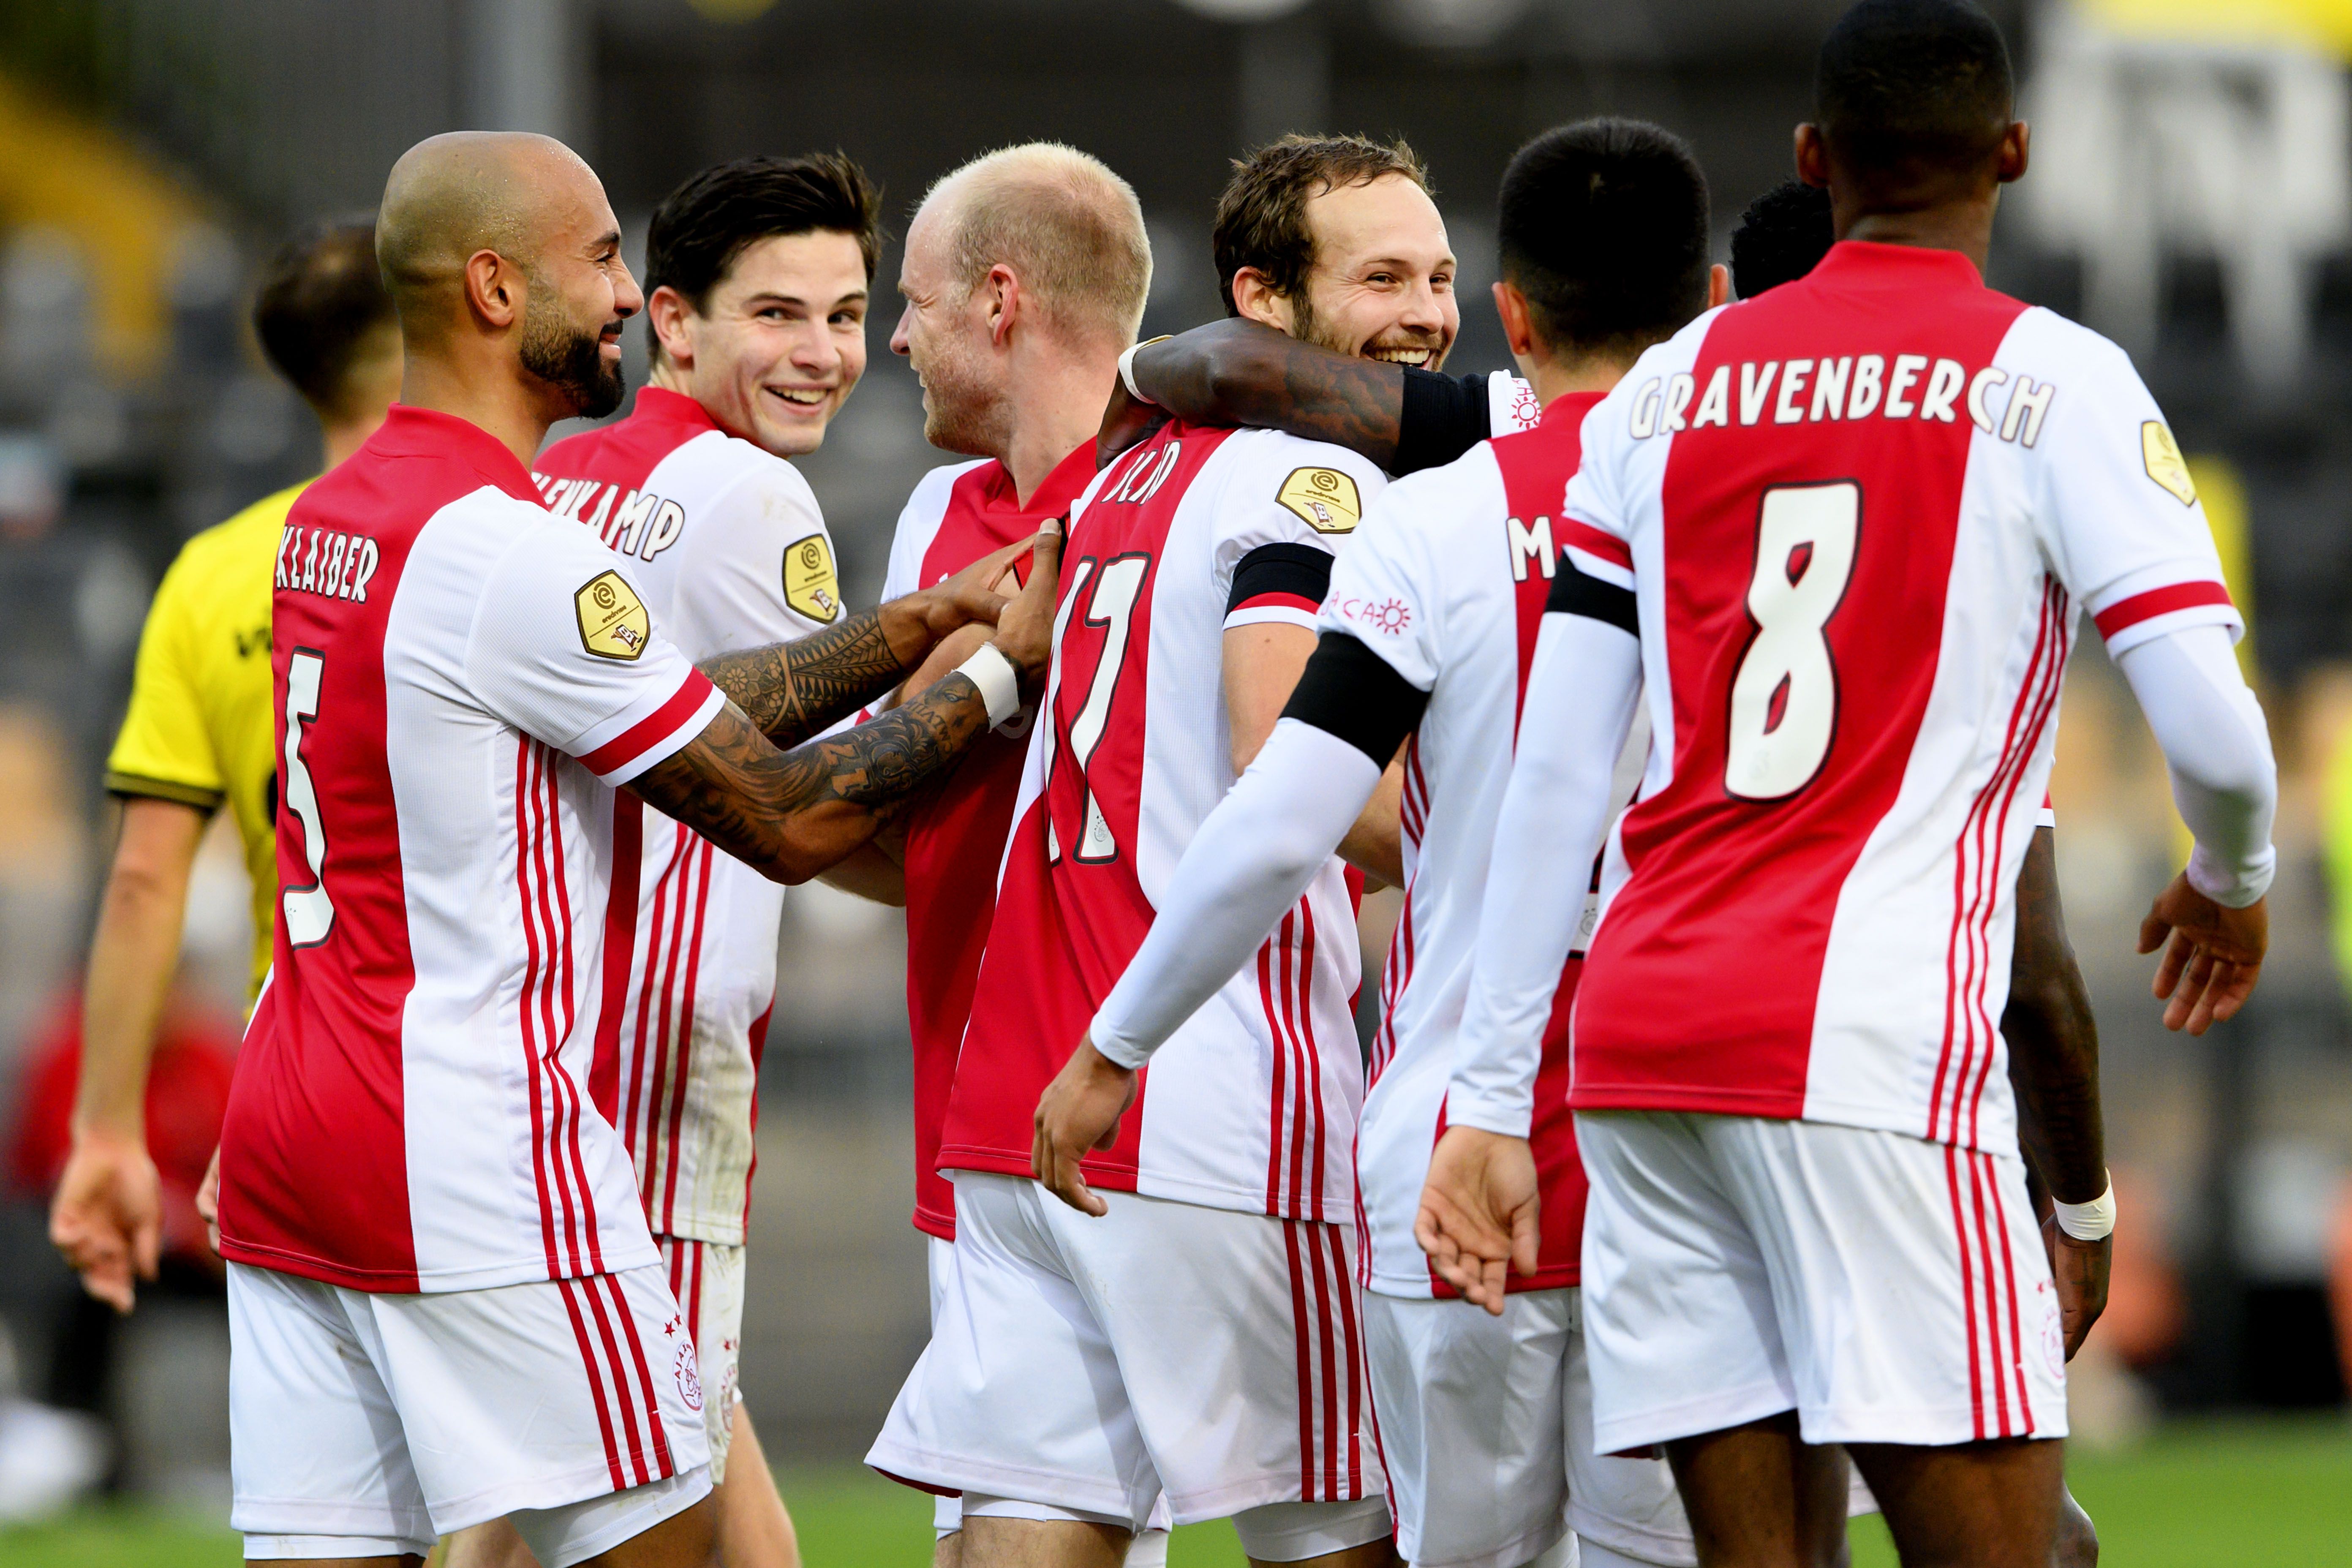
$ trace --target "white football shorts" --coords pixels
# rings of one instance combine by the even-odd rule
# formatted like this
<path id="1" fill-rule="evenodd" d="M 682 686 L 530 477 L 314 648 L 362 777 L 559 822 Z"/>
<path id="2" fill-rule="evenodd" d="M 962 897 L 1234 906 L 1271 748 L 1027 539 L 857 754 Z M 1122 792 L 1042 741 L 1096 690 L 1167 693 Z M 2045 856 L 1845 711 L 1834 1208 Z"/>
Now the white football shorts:
<path id="1" fill-rule="evenodd" d="M 1592 1184 L 1582 1251 L 1585 1328 L 1593 1388 L 1595 1443 L 1611 1453 L 1721 1429 L 1794 1408 L 1806 1442 L 1941 1445 L 2002 1437 L 2066 1435 L 2063 1350 L 2058 1300 L 2018 1154 L 1970 1152 L 1891 1131 L 1811 1122 L 1685 1112 L 1578 1112 L 1579 1142 Z"/>
<path id="2" fill-rule="evenodd" d="M 1371 1429 L 1350 1233 L 1341 1228 L 1106 1191 L 1108 1216 L 1079 1215 L 1029 1179 L 965 1172 L 956 1173 L 958 1228 L 929 1347 L 910 1375 L 866 1461 L 878 1470 L 921 1485 L 1066 1510 L 1067 1516 L 1145 1526 L 1163 1496 L 1174 1524 L 1265 1511 L 1235 1521 L 1246 1548 L 1268 1561 L 1296 1540 L 1328 1552 L 1390 1533 Z"/>
<path id="3" fill-rule="evenodd" d="M 1690 1568 L 1698 1559 L 1669 1468 L 1662 1458 L 1601 1458 L 1593 1449 L 1591 1389 L 1576 1289 L 1511 1293 L 1500 1317 L 1465 1301 L 1364 1295 L 1378 1430 L 1402 1557 L 1416 1568 L 1514 1568 L 1535 1560 L 1571 1531 L 1640 1563 Z"/>
<path id="4" fill-rule="evenodd" d="M 398 1295 L 358 1291 L 235 1262 L 227 1266 L 234 1527 L 245 1533 L 247 1559 L 357 1558 L 429 1552 L 436 1535 L 509 1515 L 544 1568 L 569 1568 L 689 1508 L 711 1489 L 695 1351 L 660 1268 L 445 1293 Z"/>
<path id="5" fill-rule="evenodd" d="M 657 1234 L 655 1237 L 671 1290 L 689 1326 L 703 1383 L 703 1417 L 713 1485 L 723 1483 L 736 1405 L 740 1404 L 740 1349 L 744 1302 L 746 1247 Z"/>

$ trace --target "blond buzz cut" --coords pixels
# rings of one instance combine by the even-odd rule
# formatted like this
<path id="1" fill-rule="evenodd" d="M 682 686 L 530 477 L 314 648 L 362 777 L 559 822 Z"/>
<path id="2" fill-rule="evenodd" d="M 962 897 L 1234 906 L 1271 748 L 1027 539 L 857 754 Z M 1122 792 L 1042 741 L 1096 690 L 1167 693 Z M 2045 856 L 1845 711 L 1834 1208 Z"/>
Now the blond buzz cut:
<path id="1" fill-rule="evenodd" d="M 1098 159 L 1063 143 L 1032 142 L 994 151 L 962 165 L 934 183 L 923 203 L 950 225 L 949 265 L 968 296 L 997 265 L 1008 266 L 1052 321 L 1087 336 L 1111 339 L 1123 348 L 1136 338 L 1151 282 L 1151 257 L 1140 205 L 1131 186 Z"/>

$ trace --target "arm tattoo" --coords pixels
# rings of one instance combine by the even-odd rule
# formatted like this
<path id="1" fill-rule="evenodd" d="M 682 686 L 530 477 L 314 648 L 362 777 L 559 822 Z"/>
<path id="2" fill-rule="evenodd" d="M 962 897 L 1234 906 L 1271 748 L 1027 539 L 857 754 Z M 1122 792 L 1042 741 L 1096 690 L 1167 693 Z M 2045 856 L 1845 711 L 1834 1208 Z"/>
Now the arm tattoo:
<path id="1" fill-rule="evenodd" d="M 1395 460 L 1400 435 L 1405 379 L 1400 367 L 1316 348 L 1252 321 L 1231 321 L 1194 330 L 1139 352 L 1134 363 L 1138 386 L 1175 416 L 1191 421 L 1275 429 L 1349 447 L 1385 469 Z"/>
<path id="2" fill-rule="evenodd" d="M 688 746 L 641 775 L 631 787 L 647 802 L 772 879 L 798 882 L 839 861 L 870 838 L 917 790 L 948 770 L 988 727 L 986 701 L 970 678 L 952 674 L 908 702 L 854 729 L 786 751 L 779 750 L 731 703 Z"/>
<path id="3" fill-rule="evenodd" d="M 877 611 L 866 611 L 804 638 L 715 656 L 697 667 L 736 703 L 757 728 L 780 746 L 795 746 L 899 683 L 908 669 L 892 651 Z"/>
<path id="4" fill-rule="evenodd" d="M 2096 1023 L 2065 931 L 2054 868 L 2053 834 L 2047 828 L 2036 830 L 2019 884 L 2016 932 L 2011 993 L 2000 1027 L 2010 1047 L 2010 1072 L 2018 1100 L 2021 1137 L 2031 1163 L 2054 1192 L 2074 1202 L 2089 1201 L 2105 1189 L 2105 1181 Z"/>

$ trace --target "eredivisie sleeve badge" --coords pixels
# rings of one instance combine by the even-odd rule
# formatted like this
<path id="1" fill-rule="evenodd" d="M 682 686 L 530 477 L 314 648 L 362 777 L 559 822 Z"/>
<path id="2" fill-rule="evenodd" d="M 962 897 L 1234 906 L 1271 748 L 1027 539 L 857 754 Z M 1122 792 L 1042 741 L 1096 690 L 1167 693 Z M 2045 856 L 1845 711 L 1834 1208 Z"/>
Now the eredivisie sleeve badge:
<path id="1" fill-rule="evenodd" d="M 841 614 L 836 573 L 825 536 L 814 534 L 791 545 L 783 554 L 783 585 L 787 605 L 810 620 L 830 623 Z"/>
<path id="2" fill-rule="evenodd" d="M 2144 467 L 2149 478 L 2185 505 L 2193 505 L 2198 498 L 2193 479 L 2179 448 L 2168 427 L 2159 420 L 2147 420 L 2141 426 Z"/>
<path id="3" fill-rule="evenodd" d="M 1279 503 L 1320 533 L 1346 533 L 1355 529 L 1361 516 L 1359 489 L 1351 476 L 1331 468 L 1311 467 L 1294 469 L 1279 488 L 1276 498 Z"/>
<path id="4" fill-rule="evenodd" d="M 580 635 L 586 652 L 598 657 L 629 662 L 637 659 L 645 650 L 650 633 L 649 614 L 635 592 L 617 573 L 608 570 L 591 579 L 574 594 Z"/>

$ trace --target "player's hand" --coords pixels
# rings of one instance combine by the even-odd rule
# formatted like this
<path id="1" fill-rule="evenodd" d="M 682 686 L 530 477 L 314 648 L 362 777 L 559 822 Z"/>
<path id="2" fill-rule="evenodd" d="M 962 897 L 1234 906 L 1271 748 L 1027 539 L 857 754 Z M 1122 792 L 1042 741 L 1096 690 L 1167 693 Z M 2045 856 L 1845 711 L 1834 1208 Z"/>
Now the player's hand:
<path id="1" fill-rule="evenodd" d="M 1171 416 L 1166 409 L 1133 397 L 1122 381 L 1116 380 L 1098 430 L 1097 447 L 1097 470 L 1107 467 L 1118 457 L 1151 436 Z"/>
<path id="2" fill-rule="evenodd" d="M 1505 1309 L 1507 1268 L 1528 1276 L 1537 1270 L 1539 1232 L 1539 1197 L 1536 1168 L 1528 1141 L 1467 1126 L 1449 1127 L 1435 1146 L 1414 1223 L 1414 1237 L 1442 1279 L 1465 1299 L 1499 1316 Z"/>
<path id="3" fill-rule="evenodd" d="M 1108 1212 L 1108 1205 L 1085 1184 L 1079 1163 L 1089 1151 L 1111 1148 L 1118 1141 L 1120 1120 L 1138 1092 L 1138 1073 L 1103 1058 L 1086 1037 L 1041 1096 L 1034 1116 L 1033 1170 L 1037 1179 L 1066 1204 L 1097 1218 Z"/>
<path id="4" fill-rule="evenodd" d="M 984 556 L 932 587 L 916 590 L 880 607 L 885 637 L 903 664 L 914 664 L 940 641 L 968 624 L 995 625 L 1009 601 L 1003 590 L 1017 561 L 1031 552 L 1034 541 L 1024 538 Z"/>
<path id="5" fill-rule="evenodd" d="M 2166 949 L 2153 982 L 2153 995 L 2167 1002 L 2164 1026 L 2201 1037 L 2214 1022 L 2228 1020 L 2238 1012 L 2256 985 L 2267 949 L 2267 899 L 2238 910 L 2217 903 L 2189 885 L 2184 871 L 2158 897 L 2140 929 L 2137 951 L 2143 954 Z"/>
<path id="6" fill-rule="evenodd" d="M 1024 699 L 1034 699 L 1042 689 L 1051 657 L 1064 523 L 1056 519 L 1045 522 L 1031 543 L 1032 552 L 1028 580 L 998 617 L 993 645 L 1019 668 Z"/>
<path id="7" fill-rule="evenodd" d="M 85 1290 L 125 1314 L 131 1310 L 135 1298 L 135 1279 L 156 1278 L 163 1225 L 159 1177 L 142 1140 L 110 1131 L 79 1131 L 50 1208 L 50 1238 L 68 1264 L 80 1274 Z"/>
<path id="8" fill-rule="evenodd" d="M 2095 1241 L 2082 1241 L 2065 1234 L 2053 1218 L 2043 1222 L 2043 1230 L 2059 1301 L 2065 1358 L 2071 1362 L 2106 1306 L 2112 1259 L 2112 1235 Z"/>
<path id="9" fill-rule="evenodd" d="M 220 1152 L 216 1144 L 194 1198 L 194 1207 L 205 1226 L 208 1245 L 216 1258 L 220 1252 L 220 1237 L 218 1219 L 218 1203 L 220 1163 Z"/>

